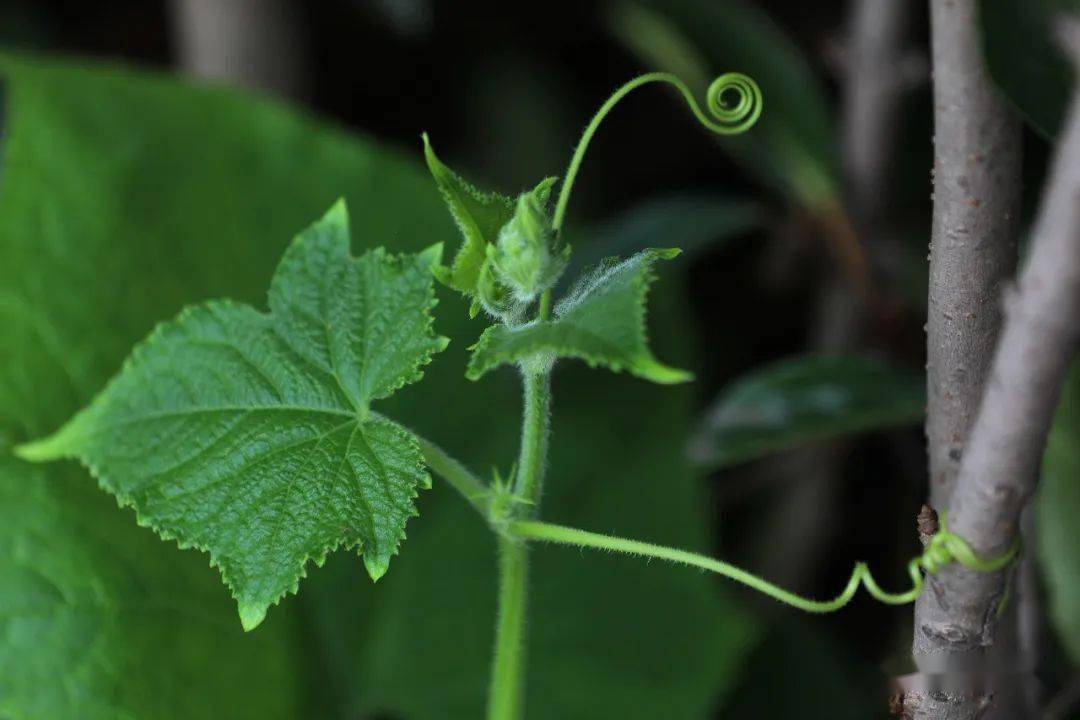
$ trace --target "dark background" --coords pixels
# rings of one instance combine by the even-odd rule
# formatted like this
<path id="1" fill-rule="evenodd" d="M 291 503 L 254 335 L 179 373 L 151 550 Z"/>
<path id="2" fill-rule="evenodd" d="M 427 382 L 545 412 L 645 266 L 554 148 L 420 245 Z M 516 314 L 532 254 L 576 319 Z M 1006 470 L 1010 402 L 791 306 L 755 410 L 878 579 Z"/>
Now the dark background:
<path id="1" fill-rule="evenodd" d="M 590 2 L 525 3 L 417 0 L 322 0 L 315 2 L 266 2 L 278 32 L 247 63 L 247 82 L 419 157 L 421 130 L 435 138 L 441 155 L 486 185 L 514 192 L 562 169 L 585 122 L 619 83 L 649 68 L 609 32 L 607 3 Z M 631 97 L 609 120 L 587 159 L 570 212 L 573 224 L 598 223 L 653 197 L 691 193 L 754 199 L 764 204 L 769 218 L 763 229 L 693 256 L 686 288 L 692 313 L 682 330 L 695 338 L 698 404 L 703 409 L 730 379 L 767 361 L 817 349 L 821 296 L 839 279 L 819 225 L 797 204 L 758 184 L 695 126 L 683 108 L 655 88 Z M 791 500 L 805 467 L 805 455 L 755 462 L 707 477 L 718 523 L 715 552 L 801 592 L 822 597 L 834 595 L 847 579 L 853 558 L 867 559 L 889 586 L 903 587 L 905 559 L 918 552 L 913 524 L 926 484 L 921 429 L 913 427 L 859 437 L 832 448 L 831 477 L 824 493 Z M 861 598 L 843 613 L 826 617 L 798 617 L 747 593 L 745 600 L 773 619 L 773 631 L 754 655 L 740 689 L 722 712 L 723 718 L 757 718 L 765 703 L 775 704 L 773 717 L 812 717 L 817 699 L 784 692 L 784 684 L 814 670 L 803 659 L 827 652 L 844 671 L 863 676 L 869 705 L 885 713 L 877 691 L 889 676 L 909 672 L 910 609 L 888 608 Z M 931 107 L 926 60 L 926 3 L 915 3 L 907 36 L 917 77 L 903 95 L 887 213 L 900 241 L 902 271 L 887 283 L 872 273 L 869 281 L 883 290 L 866 311 L 866 325 L 850 343 L 917 372 L 924 363 L 925 250 L 930 226 Z M 179 3 L 0 0 L 0 41 L 9 46 L 121 60 L 170 71 L 192 71 L 179 20 Z M 794 44 L 825 89 L 833 114 L 840 103 L 848 2 L 754 2 Z M 1045 161 L 1045 141 L 1028 135 L 1028 173 L 1037 180 Z M 788 531 L 783 509 L 794 501 L 811 518 Z"/>

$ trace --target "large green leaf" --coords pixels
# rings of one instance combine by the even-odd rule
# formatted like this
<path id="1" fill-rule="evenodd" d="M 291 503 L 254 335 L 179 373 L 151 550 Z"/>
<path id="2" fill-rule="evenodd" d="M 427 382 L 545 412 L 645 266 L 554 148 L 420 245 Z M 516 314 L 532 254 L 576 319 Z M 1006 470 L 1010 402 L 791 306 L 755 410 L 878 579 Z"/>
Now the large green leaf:
<path id="1" fill-rule="evenodd" d="M 330 551 L 340 546 L 360 549 L 370 577 L 380 579 L 397 551 L 419 487 L 431 485 L 417 440 L 407 429 L 370 411 L 369 404 L 422 377 L 420 368 L 447 343 L 432 332 L 432 253 L 394 258 L 379 248 L 352 259 L 345 203 L 338 203 L 325 217 L 300 234 L 286 252 L 270 286 L 268 315 L 240 302 L 217 301 L 185 309 L 176 320 L 161 325 L 130 356 L 122 370 L 92 404 L 53 435 L 15 449 L 26 460 L 80 459 L 107 489 L 139 513 L 139 521 L 184 546 L 207 551 L 236 598 L 244 629 L 254 629 L 284 594 L 296 591 L 309 561 L 321 565 Z"/>
<path id="2" fill-rule="evenodd" d="M 803 204 L 815 207 L 836 197 L 838 182 L 838 155 L 835 144 L 835 133 L 824 89 L 800 51 L 760 9 L 736 0 L 625 0 L 615 5 L 609 18 L 613 33 L 650 67 L 678 74 L 703 94 L 711 78 L 723 72 L 736 71 L 752 76 L 761 88 L 766 109 L 752 133 L 721 139 L 724 148 L 761 180 Z"/>
<path id="3" fill-rule="evenodd" d="M 1057 27 L 1054 0 L 980 0 L 979 11 L 984 43 L 984 50 L 992 76 L 1033 127 L 1047 138 L 1055 137 L 1059 131 L 1073 87 L 1073 70 L 1052 31 Z"/>
<path id="4" fill-rule="evenodd" d="M 1074 364 L 1060 403 L 1050 435 L 1043 464 L 1043 473 L 1037 499 L 1037 523 L 1040 566 L 1045 574 L 1050 617 L 1065 647 L 1075 663 L 1080 664 L 1080 536 L 1077 532 L 1076 520 L 1080 513 L 1080 362 Z"/>
<path id="5" fill-rule="evenodd" d="M 303 667 L 293 658 L 295 618 L 287 616 L 254 637 L 244 638 L 225 594 L 203 556 L 179 552 L 142 528 L 73 464 L 37 468 L 12 458 L 9 446 L 55 427 L 92 396 L 134 342 L 159 319 L 211 291 L 253 296 L 255 277 L 270 274 L 272 255 L 264 255 L 264 232 L 275 228 L 283 239 L 334 198 L 323 188 L 317 203 L 299 190 L 300 213 L 281 211 L 280 204 L 306 165 L 331 150 L 333 136 L 274 108 L 252 107 L 244 100 L 115 72 L 91 72 L 4 58 L 0 64 L 8 97 L 0 212 L 0 422 L 0 556 L 0 716 L 13 719 L 84 718 L 297 717 Z M 261 190 L 242 186 L 238 172 L 255 174 L 277 167 Z M 255 150 L 280 147 L 279 156 Z"/>
<path id="6" fill-rule="evenodd" d="M 653 266 L 657 260 L 674 258 L 678 250 L 646 250 L 622 261 L 610 259 L 580 278 L 574 287 L 556 304 L 552 320 L 536 320 L 520 326 L 494 325 L 486 329 L 475 346 L 468 367 L 468 377 L 477 379 L 500 365 L 522 362 L 549 363 L 564 357 L 583 359 L 591 366 L 604 366 L 617 372 L 624 369 L 637 376 L 662 384 L 684 382 L 692 377 L 689 373 L 664 365 L 654 358 L 648 346 L 645 317 L 647 293 L 654 276 Z"/>
<path id="7" fill-rule="evenodd" d="M 288 239 L 343 194 L 350 203 L 355 245 L 413 252 L 455 237 L 455 230 L 423 166 L 268 103 L 117 69 L 2 59 L 0 67 L 8 83 L 10 132 L 0 202 L 0 429 L 15 443 L 47 433 L 94 397 L 137 340 L 186 304 L 222 296 L 257 304 Z M 1 542 L 24 546 L 43 533 L 66 541 L 56 555 L 78 557 L 57 570 L 96 595 L 68 595 L 80 624 L 46 622 L 50 640 L 13 644 L 6 633 L 21 606 L 41 593 L 41 582 L 0 565 L 0 667 L 22 667 L 24 674 L 6 674 L 1 714 L 17 720 L 73 716 L 52 703 L 57 682 L 111 704 L 111 718 L 209 717 L 353 717 L 383 713 L 408 717 L 479 717 L 484 703 L 494 610 L 494 551 L 489 532 L 468 506 L 439 484 L 422 498 L 422 514 L 392 572 L 374 586 L 344 553 L 312 572 L 298 601 L 288 600 L 255 632 L 242 636 L 226 592 L 203 555 L 165 544 L 121 509 L 73 464 L 39 467 L 13 460 L 3 449 L 0 483 L 29 500 L 44 496 L 52 506 L 33 535 L 16 519 L 30 512 L 21 504 L 0 501 Z M 684 570 L 544 549 L 536 552 L 530 631 L 530 718 L 704 716 L 714 700 L 731 688 L 756 626 L 706 578 Z M 545 514 L 555 519 L 705 550 L 708 536 L 692 476 L 680 457 L 679 438 L 685 433 L 690 394 L 568 368 L 556 379 L 555 435 Z M 511 373 L 494 375 L 481 391 L 463 378 L 468 343 L 477 335 L 460 300 L 449 296 L 438 329 L 455 340 L 418 385 L 403 389 L 378 408 L 437 441 L 479 469 L 508 462 L 516 448 L 520 392 Z M 653 343 L 678 358 L 676 307 L 654 304 Z M 176 617 L 146 612 L 158 597 L 204 616 L 214 635 Z M 117 538 L 115 552 L 76 528 L 77 519 Z M 83 647 L 92 635 L 95 661 L 49 648 Z M 85 603 L 104 594 L 118 600 L 105 615 Z M 174 703 L 165 689 L 174 678 L 186 693 Z M 112 568 L 120 563 L 132 573 L 120 577 Z"/>
<path id="8" fill-rule="evenodd" d="M 17 461 L 4 451 L 0 458 L 0 706 L 0 717 L 16 719 L 69 718 L 89 720 L 193 718 L 197 717 L 292 718 L 300 712 L 297 667 L 291 653 L 291 621 L 245 637 L 235 621 L 235 611 L 199 556 L 177 553 L 152 534 L 140 528 L 74 466 L 46 468 Z"/>
<path id="9" fill-rule="evenodd" d="M 720 468 L 785 450 L 810 441 L 846 434 L 918 422 L 923 416 L 925 408 L 925 383 L 916 375 L 897 371 L 875 361 L 854 357 L 802 357 L 782 361 L 735 380 L 723 391 L 706 412 L 692 440 L 691 455 L 699 464 L 712 468 Z"/>

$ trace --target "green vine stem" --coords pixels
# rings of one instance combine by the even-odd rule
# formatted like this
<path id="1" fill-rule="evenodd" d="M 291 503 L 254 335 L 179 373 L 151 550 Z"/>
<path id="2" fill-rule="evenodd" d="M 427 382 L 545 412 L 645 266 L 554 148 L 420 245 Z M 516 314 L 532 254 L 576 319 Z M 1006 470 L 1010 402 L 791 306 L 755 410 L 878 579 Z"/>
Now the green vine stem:
<path id="1" fill-rule="evenodd" d="M 656 72 L 642 75 L 628 82 L 615 91 L 599 109 L 586 128 L 573 154 L 564 178 L 553 217 L 553 228 L 557 234 L 561 229 L 574 183 L 589 144 L 603 120 L 624 97 L 639 87 L 652 83 L 664 83 L 675 87 L 682 95 L 695 117 L 702 126 L 719 135 L 735 135 L 744 132 L 756 123 L 763 109 L 763 102 L 761 90 L 753 79 L 741 73 L 726 73 L 716 78 L 710 85 L 706 93 L 706 105 L 709 115 L 702 110 L 689 87 L 678 77 L 669 73 Z M 735 95 L 735 102 L 727 102 L 724 97 L 730 93 Z"/>
<path id="2" fill-rule="evenodd" d="M 526 542 L 507 530 L 525 515 L 532 519 L 538 514 L 548 449 L 551 394 L 550 387 L 551 361 L 545 358 L 534 358 L 521 363 L 524 389 L 522 434 L 512 503 L 488 503 L 483 508 L 471 496 L 476 488 L 457 471 L 464 469 L 447 463 L 448 458 L 437 455 L 436 460 L 456 475 L 451 481 L 487 517 L 498 534 L 500 586 L 498 618 L 488 712 L 489 720 L 518 720 L 523 706 L 526 596 L 528 565 Z M 651 73 L 637 77 L 616 90 L 599 109 L 586 128 L 571 158 L 553 216 L 553 230 L 560 233 L 573 185 L 588 147 L 603 120 L 621 99 L 638 87 L 655 82 L 670 84 L 680 91 L 699 122 L 714 133 L 729 135 L 744 132 L 756 122 L 762 111 L 761 91 L 753 80 L 739 73 L 729 73 L 716 78 L 707 91 L 706 102 L 711 118 L 701 109 L 688 86 L 676 76 L 665 73 Z M 549 320 L 551 311 L 551 292 L 542 293 L 538 308 L 538 320 Z M 729 92 L 735 95 L 731 103 Z"/>
<path id="3" fill-rule="evenodd" d="M 489 720 L 515 720 L 521 717 L 524 682 L 525 628 L 528 574 L 527 548 L 524 541 L 501 531 L 498 540 L 500 582 L 496 636 L 488 714 Z M 511 517 L 491 517 L 497 531 L 523 511 L 536 515 L 542 490 L 550 427 L 550 364 L 545 362 L 541 368 L 532 367 L 533 363 L 524 363 L 522 369 L 524 400 L 521 441 L 514 492 L 516 502 L 506 507 Z"/>
<path id="4" fill-rule="evenodd" d="M 524 634 L 526 615 L 528 572 L 527 546 L 523 540 L 507 535 L 500 534 L 498 538 L 499 578 L 498 611 L 496 629 L 496 640 L 489 692 L 488 720 L 516 720 L 522 716 L 525 661 L 525 641 Z"/>
<path id="5" fill-rule="evenodd" d="M 942 511 L 939 518 L 940 530 L 934 535 L 922 554 L 912 559 L 907 566 L 913 587 L 906 592 L 890 593 L 881 588 L 865 563 L 857 562 L 845 588 L 833 599 L 824 601 L 803 597 L 775 585 L 737 566 L 703 555 L 671 547 L 532 520 L 511 521 L 505 528 L 507 534 L 522 541 L 538 541 L 594 549 L 668 561 L 710 571 L 747 586 L 792 607 L 812 613 L 826 613 L 841 609 L 851 601 L 861 584 L 875 599 L 887 604 L 900 605 L 912 602 L 920 595 L 925 583 L 923 573 L 932 574 L 954 561 L 977 572 L 990 573 L 1001 571 L 1015 560 L 1020 550 L 1018 538 L 1005 554 L 991 559 L 982 559 L 973 551 L 965 540 L 947 530 L 947 513 Z M 455 461 L 446 457 L 447 463 L 437 456 L 432 468 L 466 496 L 464 488 L 481 487 L 481 481 Z M 427 449 L 437 447 L 422 439 L 421 444 L 431 465 Z M 465 476 L 452 479 L 445 474 L 447 469 Z"/>
<path id="6" fill-rule="evenodd" d="M 980 559 L 963 539 L 947 530 L 942 512 L 940 530 L 933 537 L 921 555 L 911 560 L 907 567 L 914 587 L 903 593 L 890 593 L 881 589 L 865 563 L 857 562 L 847 584 L 840 594 L 829 600 L 817 600 L 803 597 L 775 585 L 738 567 L 713 558 L 684 550 L 537 521 L 516 521 L 509 524 L 508 532 L 517 538 L 602 550 L 643 557 L 660 559 L 699 568 L 721 575 L 795 608 L 811 613 L 830 613 L 845 607 L 852 599 L 861 584 L 876 599 L 886 604 L 899 605 L 911 603 L 921 594 L 924 584 L 923 571 L 933 573 L 954 560 L 977 572 L 997 572 L 1013 562 L 1019 551 L 1018 541 L 1003 555 L 988 560 Z"/>
<path id="7" fill-rule="evenodd" d="M 550 427 L 550 411 L 551 397 L 550 382 L 551 370 L 549 366 L 539 369 L 524 367 L 522 371 L 524 392 L 523 425 L 515 494 L 534 511 L 538 506 L 542 490 Z"/>
<path id="8" fill-rule="evenodd" d="M 491 501 L 491 491 L 486 484 L 473 474 L 463 465 L 444 451 L 441 447 L 420 436 L 417 436 L 421 452 L 428 467 L 445 480 L 485 518 L 489 516 Z"/>

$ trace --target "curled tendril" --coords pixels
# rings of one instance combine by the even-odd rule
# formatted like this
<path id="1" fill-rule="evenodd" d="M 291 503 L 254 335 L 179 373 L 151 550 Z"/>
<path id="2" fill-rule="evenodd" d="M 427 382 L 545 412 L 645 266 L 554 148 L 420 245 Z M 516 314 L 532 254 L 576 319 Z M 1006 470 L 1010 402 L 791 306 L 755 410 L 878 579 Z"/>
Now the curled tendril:
<path id="1" fill-rule="evenodd" d="M 986 560 L 979 558 L 964 539 L 948 531 L 945 524 L 945 514 L 941 513 L 939 529 L 921 555 L 909 561 L 908 571 L 912 581 L 912 589 L 899 593 L 891 593 L 882 589 L 874 579 L 866 563 L 858 562 L 841 594 L 827 601 L 803 597 L 771 583 L 739 567 L 705 556 L 673 548 L 534 521 L 520 521 L 509 524 L 509 532 L 521 538 L 597 549 L 664 560 L 700 568 L 721 575 L 790 606 L 811 613 L 828 613 L 840 610 L 851 601 L 861 585 L 878 601 L 892 605 L 900 605 L 914 602 L 922 592 L 925 582 L 924 573 L 933 574 L 953 561 L 978 572 L 998 572 L 1014 561 L 1020 550 L 1019 537 L 1002 556 Z"/>
<path id="2" fill-rule="evenodd" d="M 708 114 L 702 109 L 689 87 L 678 77 L 669 73 L 647 73 L 631 80 L 614 92 L 596 113 L 585 130 L 568 166 L 553 217 L 553 228 L 557 233 L 561 228 L 573 185 L 588 146 L 604 118 L 624 97 L 637 88 L 650 83 L 663 83 L 675 87 L 684 98 L 693 114 L 700 124 L 712 132 L 721 135 L 733 135 L 742 133 L 750 129 L 760 117 L 763 107 L 763 98 L 760 88 L 753 79 L 746 75 L 734 72 L 721 75 L 709 86 L 706 95 L 706 106 Z"/>
<path id="3" fill-rule="evenodd" d="M 709 129 L 722 134 L 738 134 L 751 128 L 760 117 L 763 106 L 763 98 L 760 88 L 752 78 L 741 73 L 734 72 L 721 75 L 710 84 L 706 94 L 707 109 L 720 125 Z M 729 103 L 725 99 L 725 95 L 735 94 L 736 101 Z"/>
<path id="4" fill-rule="evenodd" d="M 988 560 L 980 559 L 963 538 L 948 531 L 946 525 L 946 516 L 943 511 L 940 516 L 940 530 L 934 534 L 922 554 L 909 562 L 908 569 L 913 585 L 911 591 L 894 594 L 883 591 L 873 578 L 865 563 L 857 563 L 851 582 L 857 577 L 875 599 L 888 604 L 904 604 L 915 601 L 921 593 L 924 585 L 924 573 L 933 574 L 954 561 L 976 572 L 990 573 L 1002 570 L 1014 560 L 1020 549 L 1019 536 L 1003 555 Z"/>

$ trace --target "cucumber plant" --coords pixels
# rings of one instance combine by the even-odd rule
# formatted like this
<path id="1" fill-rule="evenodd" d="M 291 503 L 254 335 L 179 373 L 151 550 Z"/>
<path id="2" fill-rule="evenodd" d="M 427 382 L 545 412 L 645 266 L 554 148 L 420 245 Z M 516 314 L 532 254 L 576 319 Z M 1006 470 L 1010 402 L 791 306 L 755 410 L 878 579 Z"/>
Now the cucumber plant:
<path id="1" fill-rule="evenodd" d="M 606 115 L 625 95 L 648 83 L 674 85 L 703 127 L 723 135 L 750 130 L 762 111 L 762 94 L 751 78 L 735 73 L 721 76 L 708 88 L 706 113 L 678 77 L 656 72 L 634 79 L 615 92 L 589 123 L 561 182 L 549 177 L 515 198 L 479 190 L 441 162 L 424 135 L 425 161 L 462 235 L 462 245 L 445 265 L 441 246 L 402 256 L 380 248 L 352 257 L 347 209 L 341 201 L 293 240 L 270 282 L 266 311 L 222 299 L 189 308 L 151 332 L 92 403 L 52 435 L 17 447 L 17 454 L 29 462 L 76 458 L 125 506 L 163 538 L 207 552 L 236 601 L 241 625 L 253 631 L 285 594 L 297 592 L 309 562 L 320 565 L 335 548 L 357 551 L 373 581 L 383 576 L 399 549 L 419 492 L 431 484 L 430 470 L 454 487 L 489 522 L 499 549 L 498 619 L 489 698 L 490 718 L 522 716 L 529 541 L 545 541 L 660 558 L 717 572 L 803 610 L 823 613 L 846 605 L 861 584 L 885 602 L 910 602 L 922 588 L 921 574 L 954 559 L 973 567 L 999 567 L 1016 553 L 987 562 L 973 556 L 960 539 L 943 531 L 911 568 L 914 589 L 896 596 L 884 593 L 860 563 L 840 596 L 827 602 L 801 598 L 726 563 L 679 550 L 557 525 L 540 520 L 550 429 L 551 377 L 558 360 L 571 358 L 661 384 L 686 382 L 691 374 L 661 363 L 648 349 L 645 300 L 657 265 L 679 251 L 656 248 L 588 270 L 555 300 L 572 249 L 561 231 L 571 192 L 589 144 Z M 470 313 L 493 321 L 475 343 L 465 374 L 474 381 L 505 364 L 519 369 L 524 393 L 520 453 L 508 472 L 486 483 L 434 443 L 380 412 L 380 403 L 405 385 L 422 380 L 423 369 L 448 343 L 434 328 L 435 280 L 472 300 Z"/>

